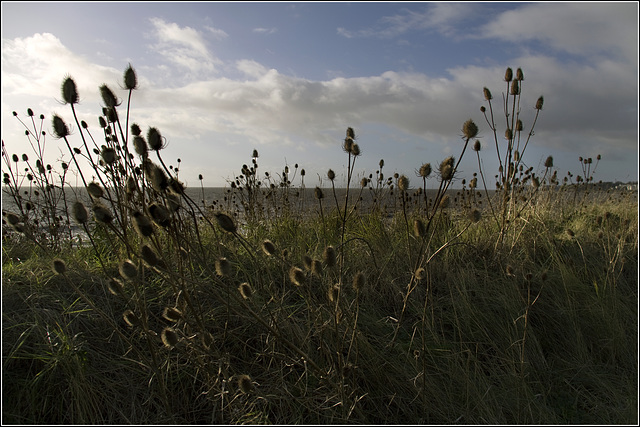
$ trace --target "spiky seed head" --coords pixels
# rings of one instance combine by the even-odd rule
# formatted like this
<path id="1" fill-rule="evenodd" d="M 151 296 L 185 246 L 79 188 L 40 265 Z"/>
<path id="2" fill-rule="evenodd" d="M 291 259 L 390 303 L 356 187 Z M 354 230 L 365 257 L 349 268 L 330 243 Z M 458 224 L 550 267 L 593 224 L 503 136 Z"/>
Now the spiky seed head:
<path id="1" fill-rule="evenodd" d="M 63 259 L 57 258 L 53 260 L 52 265 L 52 266 L 54 273 L 58 274 L 63 275 L 66 273 L 66 263 L 62 260 Z"/>
<path id="2" fill-rule="evenodd" d="M 322 273 L 322 263 L 320 260 L 314 259 L 311 264 L 311 272 L 317 277 L 321 277 Z"/>
<path id="3" fill-rule="evenodd" d="M 303 263 L 304 267 L 306 270 L 310 270 L 312 265 L 312 258 L 309 256 L 305 254 L 303 257 Z"/>
<path id="4" fill-rule="evenodd" d="M 509 141 L 513 139 L 513 133 L 512 129 L 508 128 L 505 131 L 505 139 Z"/>
<path id="5" fill-rule="evenodd" d="M 123 314 L 123 319 L 128 326 L 130 327 L 134 327 L 140 325 L 140 320 L 138 317 L 132 310 L 128 309 Z"/>
<path id="6" fill-rule="evenodd" d="M 99 87 L 102 99 L 106 107 L 111 108 L 116 107 L 120 105 L 117 98 L 111 89 L 105 84 L 104 84 Z"/>
<path id="7" fill-rule="evenodd" d="M 62 118 L 58 115 L 54 114 L 52 118 L 52 123 L 54 135 L 58 138 L 63 138 L 69 135 L 69 130 L 66 124 Z"/>
<path id="8" fill-rule="evenodd" d="M 484 87 L 483 90 L 484 99 L 488 101 L 492 99 L 492 95 L 490 91 L 487 87 Z"/>
<path id="9" fill-rule="evenodd" d="M 333 303 L 337 301 L 339 296 L 340 288 L 339 284 L 334 284 L 334 285 L 328 288 L 327 296 L 328 296 L 329 301 Z"/>
<path id="10" fill-rule="evenodd" d="M 355 139 L 355 133 L 352 127 L 348 127 L 346 133 L 346 137 L 348 138 Z"/>
<path id="11" fill-rule="evenodd" d="M 99 124 L 102 129 L 105 129 L 107 127 L 107 123 L 105 119 L 101 116 L 98 117 Z"/>
<path id="12" fill-rule="evenodd" d="M 552 168 L 553 166 L 553 158 L 552 156 L 548 156 L 544 164 L 545 168 Z"/>
<path id="13" fill-rule="evenodd" d="M 114 148 L 110 147 L 105 147 L 101 152 L 101 156 L 103 160 L 107 165 L 111 165 L 115 162 L 116 158 L 116 152 Z"/>
<path id="14" fill-rule="evenodd" d="M 426 232 L 425 226 L 422 220 L 418 218 L 416 218 L 413 224 L 413 228 L 414 236 L 419 238 L 424 236 Z"/>
<path id="15" fill-rule="evenodd" d="M 95 203 L 92 209 L 96 221 L 106 224 L 111 223 L 113 219 L 113 215 L 111 213 L 106 207 L 101 204 Z"/>
<path id="16" fill-rule="evenodd" d="M 81 223 L 79 224 L 84 224 L 87 222 L 88 218 L 88 213 L 83 203 L 79 201 L 76 201 L 72 206 L 72 214 L 76 222 Z"/>
<path id="17" fill-rule="evenodd" d="M 452 179 L 453 177 L 453 166 L 452 166 L 448 164 L 441 164 L 440 171 L 440 173 L 442 181 L 448 181 Z"/>
<path id="18" fill-rule="evenodd" d="M 481 211 L 476 208 L 477 209 L 473 209 L 470 213 L 470 220 L 474 223 L 476 223 L 480 221 L 481 217 Z"/>
<path id="19" fill-rule="evenodd" d="M 351 146 L 350 154 L 351 153 L 354 157 L 360 156 L 361 152 L 361 151 L 358 144 L 357 143 L 353 143 Z"/>
<path id="20" fill-rule="evenodd" d="M 242 393 L 248 394 L 249 393 L 254 389 L 253 383 L 249 375 L 240 375 L 238 378 L 238 386 Z"/>
<path id="21" fill-rule="evenodd" d="M 538 187 L 539 189 L 540 183 L 539 178 L 536 176 L 535 175 L 532 179 L 532 186 L 537 189 Z"/>
<path id="22" fill-rule="evenodd" d="M 235 233 L 237 229 L 235 224 L 232 218 L 225 214 L 220 212 L 214 214 L 218 223 L 219 226 L 225 231 L 231 233 Z"/>
<path id="23" fill-rule="evenodd" d="M 109 123 L 116 123 L 118 120 L 118 115 L 116 110 L 114 107 L 110 107 L 105 109 L 105 115 Z"/>
<path id="24" fill-rule="evenodd" d="M 132 261 L 127 259 L 122 262 L 119 267 L 119 271 L 122 277 L 129 280 L 133 280 L 137 277 L 138 273 L 138 269 Z"/>
<path id="25" fill-rule="evenodd" d="M 449 207 L 450 201 L 450 197 L 447 193 L 441 200 L 439 206 L 440 209 L 445 209 Z"/>
<path id="26" fill-rule="evenodd" d="M 246 282 L 244 282 L 239 285 L 238 289 L 243 299 L 247 300 L 251 298 L 252 294 L 252 289 L 250 285 Z"/>
<path id="27" fill-rule="evenodd" d="M 130 128 L 131 128 L 131 132 L 133 136 L 140 136 L 142 131 L 141 130 L 140 126 L 136 123 L 133 123 Z"/>
<path id="28" fill-rule="evenodd" d="M 536 102 L 535 107 L 536 110 L 541 110 L 543 106 L 544 101 L 544 97 L 542 96 L 540 96 Z"/>
<path id="29" fill-rule="evenodd" d="M 409 180 L 405 175 L 401 175 L 398 179 L 398 184 L 397 184 L 400 191 L 406 192 L 408 190 L 409 186 Z"/>
<path id="30" fill-rule="evenodd" d="M 362 291 L 362 290 L 366 284 L 366 278 L 363 272 L 359 271 L 360 272 L 357 272 L 353 279 L 352 285 L 354 290 L 359 291 L 357 292 Z"/>
<path id="31" fill-rule="evenodd" d="M 337 263 L 337 259 L 335 250 L 333 246 L 328 246 L 324 249 L 323 254 L 323 261 L 326 266 L 330 268 L 335 266 Z"/>
<path id="32" fill-rule="evenodd" d="M 20 218 L 16 214 L 9 212 L 7 212 L 5 217 L 8 223 L 13 226 L 14 225 L 18 224 L 20 222 Z"/>
<path id="33" fill-rule="evenodd" d="M 419 172 L 419 176 L 423 178 L 428 178 L 430 175 L 432 171 L 432 168 L 430 163 L 425 163 L 420 167 Z"/>
<path id="34" fill-rule="evenodd" d="M 523 131 L 524 125 L 523 127 L 523 123 L 519 118 L 516 123 L 516 128 L 515 130 L 520 132 Z"/>
<path id="35" fill-rule="evenodd" d="M 158 255 L 156 253 L 151 247 L 145 244 L 141 248 L 141 257 L 145 263 L 151 267 L 158 265 L 159 261 Z"/>
<path id="36" fill-rule="evenodd" d="M 136 73 L 134 69 L 131 65 L 132 64 L 128 64 L 128 66 L 125 71 L 123 76 L 125 88 L 129 90 L 133 90 L 137 89 L 138 85 Z"/>
<path id="37" fill-rule="evenodd" d="M 349 138 L 345 138 L 343 145 L 343 150 L 347 153 L 351 153 L 354 143 L 353 139 Z"/>
<path id="38" fill-rule="evenodd" d="M 316 199 L 320 200 L 324 198 L 324 196 L 323 192 L 321 188 L 316 186 L 314 190 L 314 195 Z"/>
<path id="39" fill-rule="evenodd" d="M 330 181 L 333 181 L 335 178 L 335 172 L 331 169 L 329 169 L 327 173 L 327 176 Z"/>
<path id="40" fill-rule="evenodd" d="M 120 279 L 116 278 L 111 278 L 108 283 L 108 288 L 110 292 L 110 293 L 116 296 L 120 296 L 124 294 L 124 284 Z"/>
<path id="41" fill-rule="evenodd" d="M 102 197 L 104 193 L 102 187 L 101 189 L 100 185 L 95 182 L 90 182 L 86 187 L 88 192 L 94 199 L 98 199 Z"/>
<path id="42" fill-rule="evenodd" d="M 252 158 L 254 158 L 254 159 L 259 157 L 258 150 L 256 149 L 254 149 L 252 153 Z"/>
<path id="43" fill-rule="evenodd" d="M 179 337 L 173 328 L 165 327 L 162 331 L 160 335 L 163 343 L 166 348 L 171 349 L 177 345 L 179 341 Z"/>
<path id="44" fill-rule="evenodd" d="M 472 121 L 474 120 L 469 119 L 464 123 L 462 128 L 463 134 L 465 138 L 470 139 L 474 138 L 477 134 L 478 133 L 478 129 L 477 125 Z"/>
<path id="45" fill-rule="evenodd" d="M 419 281 L 423 280 L 426 276 L 426 271 L 423 267 L 419 267 L 414 273 L 415 278 Z"/>
<path id="46" fill-rule="evenodd" d="M 155 151 L 160 151 L 163 147 L 163 141 L 162 136 L 157 128 L 153 127 L 150 127 L 147 134 L 147 140 L 150 148 Z"/>
<path id="47" fill-rule="evenodd" d="M 477 152 L 481 151 L 481 142 L 478 140 L 474 141 L 473 150 Z"/>
<path id="48" fill-rule="evenodd" d="M 144 237 L 148 237 L 152 235 L 154 231 L 152 223 L 150 219 L 145 215 L 137 211 L 132 214 L 134 220 L 133 225 L 136 230 L 140 236 Z"/>
<path id="49" fill-rule="evenodd" d="M 508 82 L 512 81 L 513 77 L 513 70 L 509 67 L 508 67 L 505 72 L 505 75 L 504 79 L 507 83 Z"/>
<path id="50" fill-rule="evenodd" d="M 162 205 L 155 203 L 149 206 L 149 213 L 153 221 L 157 224 L 162 227 L 168 227 L 170 224 L 171 215 L 167 208 Z"/>
<path id="51" fill-rule="evenodd" d="M 517 68 L 516 74 L 516 78 L 519 82 L 520 81 L 524 80 L 524 77 L 523 72 L 521 68 Z"/>
<path id="52" fill-rule="evenodd" d="M 218 259 L 215 262 L 215 269 L 217 274 L 222 277 L 228 277 L 231 273 L 231 265 L 227 258 L 223 257 Z"/>
<path id="53" fill-rule="evenodd" d="M 513 267 L 511 265 L 507 265 L 506 268 L 506 275 L 510 277 L 511 277 L 515 276 Z"/>
<path id="54" fill-rule="evenodd" d="M 481 106 L 480 109 L 481 112 L 484 113 L 486 112 L 486 108 L 485 106 Z"/>
<path id="55" fill-rule="evenodd" d="M 305 282 L 305 275 L 302 269 L 299 268 L 294 266 L 290 269 L 289 273 L 289 277 L 292 282 L 293 283 L 297 286 L 302 286 Z"/>
<path id="56" fill-rule="evenodd" d="M 152 186 L 156 191 L 161 192 L 167 189 L 169 185 L 169 179 L 163 169 L 153 163 L 149 161 L 145 163 L 145 171 L 147 175 L 147 179 L 151 182 Z"/>
<path id="57" fill-rule="evenodd" d="M 366 177 L 364 177 L 361 179 L 360 186 L 363 188 L 367 187 L 368 183 L 368 178 Z"/>
<path id="58" fill-rule="evenodd" d="M 79 97 L 76 84 L 72 77 L 68 76 L 64 80 L 61 88 L 62 96 L 64 104 L 77 104 L 79 101 Z"/>
<path id="59" fill-rule="evenodd" d="M 182 311 L 175 307 L 165 307 L 163 311 L 162 317 L 171 322 L 178 322 L 181 318 L 182 320 L 183 315 Z"/>
<path id="60" fill-rule="evenodd" d="M 136 135 L 133 140 L 133 144 L 135 152 L 141 157 L 144 158 L 148 155 L 148 148 L 146 142 L 142 136 Z"/>
<path id="61" fill-rule="evenodd" d="M 265 240 L 264 240 L 262 244 L 262 248 L 265 254 L 269 256 L 271 256 L 275 254 L 276 250 L 274 243 L 267 239 Z"/>

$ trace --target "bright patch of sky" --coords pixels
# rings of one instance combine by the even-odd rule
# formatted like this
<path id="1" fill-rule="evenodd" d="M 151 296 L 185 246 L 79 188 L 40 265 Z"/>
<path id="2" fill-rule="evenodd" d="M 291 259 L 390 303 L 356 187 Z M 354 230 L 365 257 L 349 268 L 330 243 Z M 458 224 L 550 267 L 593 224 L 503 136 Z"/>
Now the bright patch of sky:
<path id="1" fill-rule="evenodd" d="M 27 107 L 46 116 L 45 129 L 51 134 L 51 114 L 58 113 L 70 124 L 75 123 L 70 108 L 61 104 L 60 85 L 67 74 L 73 77 L 80 91 L 79 115 L 98 136 L 98 118 L 103 104 L 97 87 L 106 82 L 124 101 L 120 113 L 123 117 L 128 93 L 122 89 L 122 73 L 130 62 L 136 70 L 141 87 L 132 96 L 131 119 L 143 128 L 157 127 L 169 143 L 162 157 L 175 166 L 180 157 L 180 179 L 192 186 L 199 185 L 198 174 L 204 175 L 204 186 L 224 186 L 250 161 L 253 148 L 259 151 L 260 172 L 280 173 L 286 164 L 306 168 L 306 186 L 327 185 L 326 170 L 346 173 L 346 155 L 340 150 L 347 126 L 354 127 L 362 153 L 355 170 L 361 177 L 376 172 L 380 158 L 385 160 L 385 174 L 404 173 L 418 185 L 414 172 L 426 161 L 436 165 L 448 155 L 459 156 L 463 145 L 461 126 L 469 118 L 479 126 L 485 177 L 498 173 L 494 137 L 480 110 L 485 85 L 493 92 L 495 110 L 500 110 L 506 67 L 524 69 L 521 111 L 526 133 L 533 122 L 537 97 L 544 95 L 544 106 L 523 159 L 541 173 L 545 159 L 552 154 L 559 176 L 582 171 L 577 158 L 602 156 L 594 180 L 634 182 L 638 179 L 638 3 L 415 3 L 384 2 L 362 3 L 162 3 L 2 2 L 2 138 L 10 154 L 29 154 L 30 148 L 13 110 L 25 119 Z M 71 158 L 62 142 L 47 138 L 48 161 L 52 163 Z M 466 152 L 459 178 L 469 180 L 478 169 L 475 153 Z M 498 142 L 503 145 L 504 117 L 498 123 Z M 81 145 L 77 128 L 70 140 Z"/>

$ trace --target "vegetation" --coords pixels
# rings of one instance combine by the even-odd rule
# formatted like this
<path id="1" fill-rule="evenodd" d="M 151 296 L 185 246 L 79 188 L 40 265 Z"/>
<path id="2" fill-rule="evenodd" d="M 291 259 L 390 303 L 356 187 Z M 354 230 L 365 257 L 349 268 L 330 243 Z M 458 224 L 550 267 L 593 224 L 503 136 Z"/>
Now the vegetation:
<path id="1" fill-rule="evenodd" d="M 224 199 L 211 204 L 194 200 L 178 178 L 178 167 L 166 166 L 161 154 L 165 141 L 158 129 L 129 123 L 131 97 L 138 85 L 132 66 L 124 72 L 127 109 L 106 84 L 99 88 L 104 102 L 98 137 L 74 112 L 79 98 L 73 78 L 65 77 L 61 93 L 77 124 L 76 146 L 62 116 L 52 116 L 53 134 L 68 147 L 70 159 L 57 168 L 43 163 L 47 134 L 31 109 L 24 125 L 37 162 L 3 151 L 5 193 L 16 207 L 3 213 L 3 423 L 149 424 L 153 423 L 296 424 L 478 424 L 637 423 L 638 253 L 637 193 L 600 188 L 593 180 L 592 159 L 579 159 L 583 177 L 575 183 L 570 172 L 561 184 L 550 156 L 541 172 L 526 167 L 523 158 L 544 100 L 536 101 L 534 124 L 526 135 L 519 115 L 523 72 L 507 70 L 504 103 L 506 147 L 498 138 L 489 88 L 483 90 L 489 109 L 481 107 L 495 138 L 496 153 L 501 165 L 493 191 L 482 168 L 476 123 L 464 121 L 460 156 L 418 166 L 416 189 L 405 174 L 385 178 L 383 159 L 378 170 L 356 184 L 355 165 L 361 153 L 354 129 L 348 128 L 342 146 L 347 164 L 347 192 L 335 188 L 335 172 L 327 170 L 328 185 L 305 191 L 304 169 L 260 175 L 257 150 L 230 183 Z M 470 146 L 478 158 L 480 185 L 476 173 L 469 182 L 458 176 L 458 165 Z M 76 190 L 67 184 L 69 174 L 79 175 L 86 188 Z M 92 182 L 76 163 L 81 157 L 91 165 Z M 436 189 L 427 191 L 428 179 L 437 180 Z"/>

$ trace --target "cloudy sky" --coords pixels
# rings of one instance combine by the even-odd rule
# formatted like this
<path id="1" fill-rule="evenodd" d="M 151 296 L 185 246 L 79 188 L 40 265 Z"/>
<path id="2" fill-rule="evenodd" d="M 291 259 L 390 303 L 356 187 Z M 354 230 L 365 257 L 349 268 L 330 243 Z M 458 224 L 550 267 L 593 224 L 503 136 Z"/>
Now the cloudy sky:
<path id="1" fill-rule="evenodd" d="M 32 152 L 14 110 L 24 118 L 28 107 L 46 116 L 45 129 L 50 131 L 53 112 L 73 123 L 70 107 L 61 104 L 60 85 L 67 74 L 73 77 L 80 91 L 79 114 L 99 136 L 98 116 L 102 105 L 98 87 L 105 83 L 126 101 L 121 74 L 131 62 L 141 85 L 132 98 L 131 117 L 144 130 L 156 126 L 169 142 L 162 155 L 173 166 L 180 157 L 180 178 L 190 186 L 199 186 L 198 175 L 203 174 L 205 186 L 223 186 L 250 162 L 253 149 L 259 150 L 260 173 L 279 174 L 286 164 L 306 169 L 305 186 L 328 185 L 325 172 L 331 167 L 341 179 L 346 175 L 346 156 L 340 148 L 347 127 L 354 127 L 362 154 L 355 167 L 359 177 L 376 172 L 380 159 L 385 159 L 385 175 L 406 174 L 416 186 L 415 170 L 428 161 L 435 165 L 449 155 L 459 156 L 462 146 L 462 123 L 472 118 L 479 127 L 485 176 L 497 174 L 496 142 L 480 110 L 485 85 L 494 94 L 494 109 L 500 112 L 506 67 L 522 68 L 525 79 L 522 86 L 521 117 L 527 134 L 533 122 L 537 97 L 544 96 L 544 105 L 523 161 L 540 171 L 547 156 L 552 155 L 559 175 L 582 173 L 578 158 L 602 156 L 594 180 L 634 182 L 638 179 L 638 3 L 403 3 L 397 2 L 351 3 L 162 3 L 2 2 L 2 138 L 10 155 Z M 64 144 L 50 136 L 46 141 L 47 161 L 69 160 Z M 470 178 L 479 169 L 474 152 L 465 153 L 459 178 Z M 504 120 L 497 120 L 499 143 L 504 145 Z M 70 141 L 80 146 L 77 128 Z"/>

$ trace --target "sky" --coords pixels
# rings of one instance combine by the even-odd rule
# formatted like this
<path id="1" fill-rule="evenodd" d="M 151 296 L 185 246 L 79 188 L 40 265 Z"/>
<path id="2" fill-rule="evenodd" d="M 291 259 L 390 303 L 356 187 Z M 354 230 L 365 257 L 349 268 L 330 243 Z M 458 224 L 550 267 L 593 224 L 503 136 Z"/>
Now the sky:
<path id="1" fill-rule="evenodd" d="M 102 135 L 98 120 L 103 104 L 98 88 L 106 83 L 122 101 L 120 116 L 125 116 L 128 91 L 123 89 L 123 72 L 130 63 L 137 72 L 139 87 L 132 95 L 130 117 L 143 131 L 156 126 L 168 143 L 161 152 L 164 162 L 179 167 L 179 179 L 190 187 L 209 186 L 226 186 L 250 162 L 253 150 L 259 150 L 258 175 L 279 175 L 288 165 L 294 185 L 301 185 L 299 169 L 305 169 L 304 186 L 330 186 L 326 173 L 331 167 L 343 184 L 347 174 L 347 155 L 341 150 L 347 127 L 353 127 L 362 153 L 355 165 L 356 180 L 375 173 L 384 159 L 384 175 L 405 174 L 414 188 L 422 185 L 415 173 L 423 163 L 439 164 L 447 156 L 459 157 L 463 147 L 462 126 L 469 118 L 478 125 L 482 171 L 494 189 L 498 165 L 494 136 L 479 107 L 489 107 L 482 94 L 485 86 L 492 92 L 500 152 L 505 150 L 503 102 L 505 68 L 524 70 L 520 115 L 527 135 L 534 121 L 536 100 L 543 95 L 544 103 L 522 161 L 542 176 L 546 158 L 551 155 L 559 177 L 583 174 L 579 157 L 602 157 L 593 176 L 595 181 L 638 181 L 638 2 L 509 3 L 505 2 L 273 2 L 2 2 L 2 138 L 10 155 L 33 152 L 14 111 L 25 121 L 27 108 L 45 116 L 46 145 L 45 160 L 56 166 L 71 158 L 63 141 L 52 137 L 51 114 L 58 114 L 72 127 L 71 144 L 78 147 L 82 142 L 69 105 L 62 105 L 61 84 L 70 75 L 77 84 L 81 102 L 76 107 L 80 120 L 85 120 L 94 136 Z M 460 164 L 457 185 L 480 171 L 475 151 L 467 150 Z M 437 178 L 430 178 L 428 188 L 437 188 Z"/>

